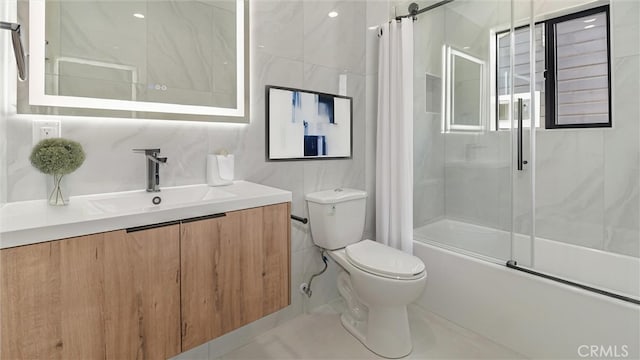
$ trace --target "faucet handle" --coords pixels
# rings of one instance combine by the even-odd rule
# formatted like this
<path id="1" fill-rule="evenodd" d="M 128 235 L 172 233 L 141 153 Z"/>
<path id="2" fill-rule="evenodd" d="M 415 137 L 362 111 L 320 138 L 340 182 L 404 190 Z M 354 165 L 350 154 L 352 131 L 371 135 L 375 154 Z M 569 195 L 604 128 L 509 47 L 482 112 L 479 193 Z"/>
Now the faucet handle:
<path id="1" fill-rule="evenodd" d="M 146 155 L 156 156 L 156 155 L 160 153 L 160 149 L 158 148 L 154 148 L 152 149 L 133 149 L 133 151 L 139 153 L 143 153 Z"/>
<path id="2" fill-rule="evenodd" d="M 152 161 L 159 164 L 166 164 L 167 160 L 167 157 L 156 157 L 149 155 L 146 156 Z"/>

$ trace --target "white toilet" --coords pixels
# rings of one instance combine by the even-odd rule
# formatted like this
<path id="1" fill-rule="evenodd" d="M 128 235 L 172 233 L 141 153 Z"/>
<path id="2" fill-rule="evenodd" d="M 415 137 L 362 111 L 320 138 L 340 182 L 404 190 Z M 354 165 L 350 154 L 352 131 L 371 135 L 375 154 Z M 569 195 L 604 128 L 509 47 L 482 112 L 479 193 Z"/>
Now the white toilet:
<path id="1" fill-rule="evenodd" d="M 379 355 L 390 358 L 399 358 L 407 355 L 412 351 L 412 346 L 406 306 L 419 297 L 425 287 L 427 275 L 424 264 L 419 258 L 371 240 L 362 240 L 365 218 L 366 192 L 352 189 L 335 189 L 308 194 L 306 198 L 308 205 L 311 231 L 313 240 L 316 245 L 327 250 L 328 253 L 343 269 L 338 276 L 338 289 L 346 304 L 347 309 L 341 314 L 341 322 L 346 329 L 372 351 Z"/>

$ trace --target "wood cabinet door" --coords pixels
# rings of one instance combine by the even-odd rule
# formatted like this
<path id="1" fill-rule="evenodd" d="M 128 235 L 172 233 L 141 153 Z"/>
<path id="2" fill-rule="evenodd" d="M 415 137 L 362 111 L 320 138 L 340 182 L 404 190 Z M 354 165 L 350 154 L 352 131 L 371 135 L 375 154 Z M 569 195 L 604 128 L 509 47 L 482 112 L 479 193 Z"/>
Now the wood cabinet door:
<path id="1" fill-rule="evenodd" d="M 166 358 L 180 353 L 179 286 L 179 226 L 174 226 L 131 233 L 116 231 L 0 250 L 0 359 L 34 359 L 47 358 L 70 359 L 123 359 Z"/>
<path id="2" fill-rule="evenodd" d="M 60 260 L 60 249 L 59 242 L 49 242 L 39 244 L 0 250 L 0 359 L 60 359 L 66 354 L 63 340 L 61 295 Z"/>
<path id="3" fill-rule="evenodd" d="M 185 351 L 285 307 L 290 303 L 289 285 L 290 241 L 290 203 L 285 203 L 226 213 L 224 216 L 185 223 L 181 224 L 182 350 Z"/>
<path id="4" fill-rule="evenodd" d="M 180 324 L 180 273 L 179 224 L 126 233 L 125 239 L 105 245 L 105 262 L 110 275 L 105 278 L 105 306 L 109 315 L 105 332 L 111 351 L 106 354 L 109 359 L 166 359 L 181 353 Z"/>

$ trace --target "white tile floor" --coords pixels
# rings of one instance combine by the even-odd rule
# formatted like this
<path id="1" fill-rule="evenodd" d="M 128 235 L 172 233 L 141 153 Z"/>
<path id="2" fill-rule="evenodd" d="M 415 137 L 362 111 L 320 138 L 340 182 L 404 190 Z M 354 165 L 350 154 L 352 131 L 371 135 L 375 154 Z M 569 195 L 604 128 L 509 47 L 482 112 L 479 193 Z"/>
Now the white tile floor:
<path id="1" fill-rule="evenodd" d="M 345 330 L 340 323 L 339 316 L 330 306 L 324 306 L 310 314 L 301 315 L 290 321 L 259 336 L 250 343 L 225 355 L 220 359 L 379 359 L 380 357 L 371 352 Z M 409 315 L 414 347 L 412 353 L 406 358 L 413 359 L 524 359 L 522 355 L 515 352 L 433 314 L 415 306 L 409 306 Z"/>

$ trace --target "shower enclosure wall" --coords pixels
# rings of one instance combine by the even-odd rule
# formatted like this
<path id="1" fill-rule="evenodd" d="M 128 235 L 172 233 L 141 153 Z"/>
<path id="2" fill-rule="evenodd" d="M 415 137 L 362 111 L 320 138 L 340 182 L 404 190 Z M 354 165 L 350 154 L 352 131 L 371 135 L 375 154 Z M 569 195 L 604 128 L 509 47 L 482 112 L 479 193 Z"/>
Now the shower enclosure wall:
<path id="1" fill-rule="evenodd" d="M 561 1 L 457 0 L 421 15 L 415 25 L 414 96 L 414 236 L 416 240 L 498 264 L 516 263 L 519 268 L 567 281 L 637 303 L 640 298 L 640 107 L 638 99 L 640 76 L 640 2 L 632 0 L 591 1 L 583 0 Z M 586 118 L 601 114 L 599 125 L 608 120 L 606 113 L 610 112 L 611 124 L 597 127 L 557 127 L 547 123 L 545 81 L 554 81 L 547 71 L 549 60 L 557 64 L 558 92 L 583 91 L 594 95 L 585 102 L 560 102 L 553 108 L 559 120 L 586 111 Z M 556 56 L 550 60 L 545 57 L 547 45 L 546 22 L 555 23 Z M 571 49 L 585 51 L 588 59 L 600 59 L 586 65 L 576 53 L 564 54 L 561 41 L 573 41 Z M 608 13 L 587 13 L 574 19 L 565 16 L 608 5 Z M 522 146 L 522 170 L 518 170 L 518 147 Z M 609 49 L 610 74 L 602 46 Z M 565 57 L 574 62 L 564 68 Z M 523 118 L 519 129 L 518 117 L 521 113 Z M 522 99 L 522 112 L 518 106 L 518 99 Z"/>

